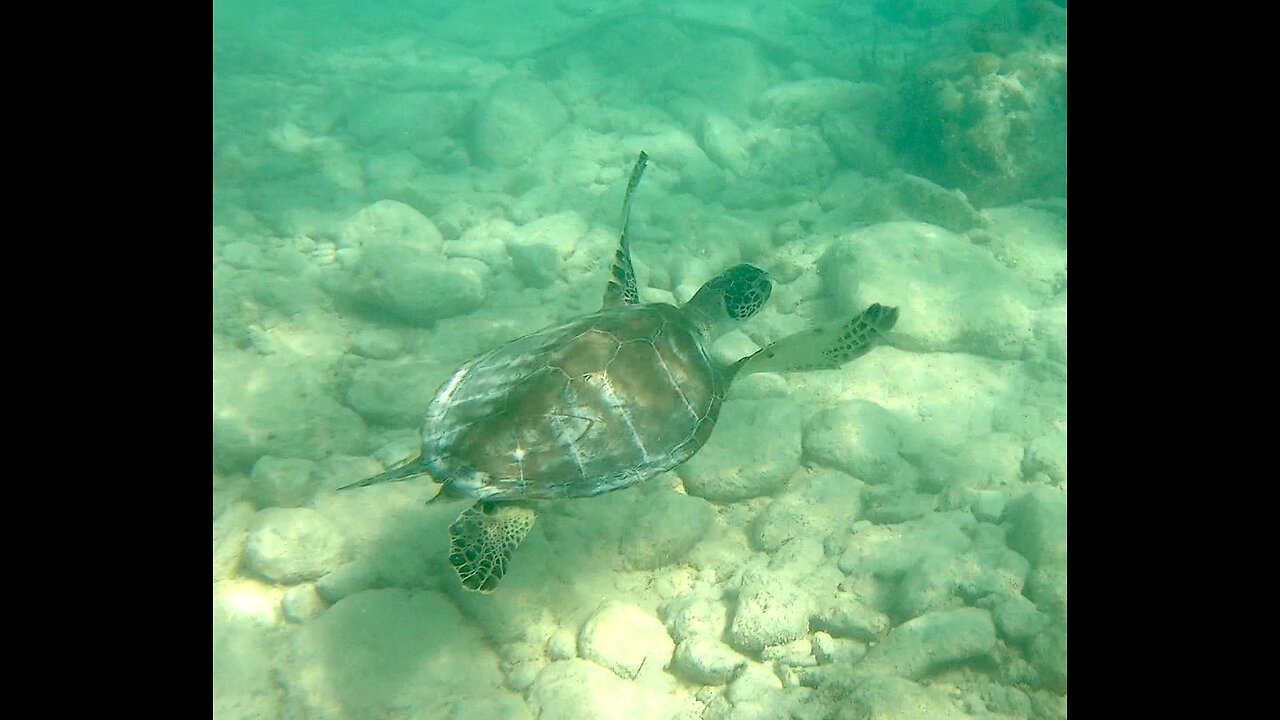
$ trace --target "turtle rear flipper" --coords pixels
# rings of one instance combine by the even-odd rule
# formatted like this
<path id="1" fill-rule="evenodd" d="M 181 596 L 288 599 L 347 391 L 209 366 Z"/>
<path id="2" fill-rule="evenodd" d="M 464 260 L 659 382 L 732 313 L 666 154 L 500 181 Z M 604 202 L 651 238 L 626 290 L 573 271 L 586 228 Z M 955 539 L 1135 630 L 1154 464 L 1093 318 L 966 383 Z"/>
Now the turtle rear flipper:
<path id="1" fill-rule="evenodd" d="M 421 476 L 428 475 L 423 463 L 423 455 L 419 454 L 402 462 L 383 473 L 337 488 L 337 492 L 355 488 L 360 488 L 382 483 L 403 481 Z"/>
<path id="2" fill-rule="evenodd" d="M 834 369 L 868 352 L 884 334 L 893 327 L 898 317 L 898 308 L 873 304 L 860 314 L 850 319 L 795 333 L 765 347 L 739 362 L 739 372 L 743 374 L 758 372 L 783 372 L 826 369 Z"/>
<path id="3" fill-rule="evenodd" d="M 607 308 L 620 305 L 633 305 L 639 302 L 638 290 L 629 250 L 629 240 L 628 235 L 630 211 L 633 197 L 648 162 L 647 154 L 641 151 L 633 168 L 624 199 L 622 218 L 622 227 L 619 243 L 604 296 L 603 306 Z"/>
<path id="4" fill-rule="evenodd" d="M 464 510 L 449 527 L 451 542 L 449 559 L 465 588 L 484 593 L 492 592 L 506 572 L 512 554 L 528 534 L 536 518 L 536 512 L 530 508 L 518 505 L 479 502 Z"/>

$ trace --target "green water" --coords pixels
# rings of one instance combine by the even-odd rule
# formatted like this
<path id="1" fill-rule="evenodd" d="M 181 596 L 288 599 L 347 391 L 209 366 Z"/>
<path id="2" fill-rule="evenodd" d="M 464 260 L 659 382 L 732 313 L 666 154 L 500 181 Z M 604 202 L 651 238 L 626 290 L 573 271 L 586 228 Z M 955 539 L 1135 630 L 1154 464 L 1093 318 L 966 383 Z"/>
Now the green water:
<path id="1" fill-rule="evenodd" d="M 215 2 L 213 7 L 214 715 L 221 718 L 807 718 L 1064 717 L 1066 712 L 1066 1 L 562 2 Z M 726 364 L 810 327 L 834 327 L 876 302 L 900 310 L 882 344 L 841 368 L 751 375 L 735 380 L 710 440 L 689 462 L 627 490 L 542 504 L 499 589 L 488 595 L 464 590 L 449 563 L 449 526 L 467 502 L 427 502 L 438 489 L 428 478 L 335 492 L 418 453 L 424 410 L 462 362 L 525 334 L 599 310 L 614 257 L 627 178 L 641 149 L 651 160 L 632 207 L 629 236 L 641 301 L 681 304 L 726 267 L 749 262 L 772 276 L 772 295 L 757 316 L 706 344 L 710 363 Z M 649 420 L 634 434 L 642 443 L 669 427 Z M 656 413 L 676 402 L 659 392 Z"/>

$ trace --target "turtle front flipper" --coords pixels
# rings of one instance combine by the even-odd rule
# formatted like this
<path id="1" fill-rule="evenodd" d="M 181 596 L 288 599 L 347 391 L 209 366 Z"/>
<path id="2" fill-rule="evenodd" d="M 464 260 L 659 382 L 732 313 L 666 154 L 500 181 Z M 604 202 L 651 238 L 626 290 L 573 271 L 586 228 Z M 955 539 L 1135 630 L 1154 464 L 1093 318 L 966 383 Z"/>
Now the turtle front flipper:
<path id="1" fill-rule="evenodd" d="M 868 352 L 898 320 L 898 308 L 873 304 L 860 314 L 850 319 L 795 333 L 765 347 L 739 362 L 738 371 L 743 374 L 758 372 L 783 372 L 826 369 L 834 369 Z"/>
<path id="2" fill-rule="evenodd" d="M 467 589 L 484 593 L 492 592 L 506 572 L 512 554 L 528 534 L 536 518 L 534 509 L 520 505 L 479 502 L 464 510 L 449 527 L 451 542 L 449 561 L 458 574 L 463 586 Z"/>
<path id="3" fill-rule="evenodd" d="M 629 250 L 628 229 L 632 199 L 648 161 L 647 153 L 641 151 L 633 168 L 624 199 L 620 240 L 604 296 L 603 307 L 635 304 L 639 302 L 638 290 Z"/>

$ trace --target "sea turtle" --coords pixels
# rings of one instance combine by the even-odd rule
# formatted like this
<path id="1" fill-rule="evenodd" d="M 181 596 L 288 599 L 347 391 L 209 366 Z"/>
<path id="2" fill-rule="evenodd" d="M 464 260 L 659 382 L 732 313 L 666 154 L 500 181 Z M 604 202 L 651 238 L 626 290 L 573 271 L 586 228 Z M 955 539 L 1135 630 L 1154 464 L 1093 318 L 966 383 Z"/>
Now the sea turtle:
<path id="1" fill-rule="evenodd" d="M 897 320 L 897 309 L 874 304 L 853 318 L 790 335 L 730 365 L 715 362 L 706 350 L 713 339 L 755 315 L 772 292 L 768 273 L 750 264 L 736 265 L 706 283 L 684 306 L 640 302 L 629 250 L 628 226 L 631 202 L 649 158 L 642 151 L 634 166 L 624 198 L 620 239 L 601 310 L 513 340 L 466 362 L 443 383 L 425 411 L 420 455 L 381 474 L 341 489 L 428 475 L 443 485 L 437 497 L 475 500 L 450 526 L 450 561 L 467 590 L 493 592 L 506 571 L 512 554 L 531 529 L 537 515 L 529 501 L 592 496 L 634 485 L 686 462 L 708 441 L 732 380 L 752 372 L 833 369 L 867 352 Z"/>

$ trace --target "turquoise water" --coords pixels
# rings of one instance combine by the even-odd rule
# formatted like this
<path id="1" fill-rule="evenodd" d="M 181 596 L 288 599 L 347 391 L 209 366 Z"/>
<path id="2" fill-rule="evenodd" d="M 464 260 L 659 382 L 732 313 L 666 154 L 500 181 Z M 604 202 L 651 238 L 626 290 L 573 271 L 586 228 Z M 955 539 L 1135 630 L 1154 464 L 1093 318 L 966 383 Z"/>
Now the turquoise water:
<path id="1" fill-rule="evenodd" d="M 220 2 L 214 5 L 214 709 L 216 718 L 804 718 L 1064 717 L 1066 704 L 1066 7 L 1053 2 L 887 0 L 859 2 L 562 2 Z M 537 519 L 493 594 L 465 591 L 449 563 L 450 525 L 468 503 L 437 501 L 429 478 L 336 492 L 417 454 L 424 409 L 462 362 L 519 336 L 599 310 L 616 248 L 626 181 L 641 149 L 651 160 L 634 200 L 628 236 L 642 301 L 681 305 L 726 267 L 749 262 L 772 275 L 772 295 L 759 314 L 706 344 L 706 356 L 723 365 L 815 327 L 838 327 L 874 303 L 899 308 L 899 320 L 872 351 L 837 369 L 754 373 L 735 379 L 710 440 L 690 461 L 630 489 L 536 506 Z"/>

